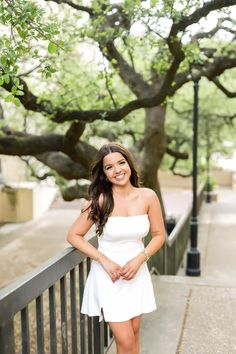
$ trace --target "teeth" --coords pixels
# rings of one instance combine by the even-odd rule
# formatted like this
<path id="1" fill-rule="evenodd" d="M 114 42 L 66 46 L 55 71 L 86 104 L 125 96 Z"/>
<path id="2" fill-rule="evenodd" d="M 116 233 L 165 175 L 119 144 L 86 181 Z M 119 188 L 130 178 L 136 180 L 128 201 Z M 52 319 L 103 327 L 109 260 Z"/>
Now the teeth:
<path id="1" fill-rule="evenodd" d="M 124 174 L 117 176 L 114 178 L 118 179 L 122 179 L 124 176 Z"/>

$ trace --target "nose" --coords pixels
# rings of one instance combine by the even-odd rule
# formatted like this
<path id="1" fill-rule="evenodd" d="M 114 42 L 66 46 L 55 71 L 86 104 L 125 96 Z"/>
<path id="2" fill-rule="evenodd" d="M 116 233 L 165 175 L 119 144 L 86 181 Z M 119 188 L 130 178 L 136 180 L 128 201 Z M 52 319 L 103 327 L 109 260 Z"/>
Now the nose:
<path id="1" fill-rule="evenodd" d="M 121 170 L 120 166 L 119 165 L 115 165 L 114 167 L 114 171 L 116 174 L 120 172 Z"/>

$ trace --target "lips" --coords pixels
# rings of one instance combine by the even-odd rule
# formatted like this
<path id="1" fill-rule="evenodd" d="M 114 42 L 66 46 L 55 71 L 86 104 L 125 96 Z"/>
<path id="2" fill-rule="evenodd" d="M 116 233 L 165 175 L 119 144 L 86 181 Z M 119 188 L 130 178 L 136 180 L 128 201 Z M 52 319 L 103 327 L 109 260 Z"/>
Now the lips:
<path id="1" fill-rule="evenodd" d="M 125 175 L 124 173 L 123 173 L 119 175 L 114 178 L 119 181 L 122 180 L 123 180 L 123 179 Z"/>

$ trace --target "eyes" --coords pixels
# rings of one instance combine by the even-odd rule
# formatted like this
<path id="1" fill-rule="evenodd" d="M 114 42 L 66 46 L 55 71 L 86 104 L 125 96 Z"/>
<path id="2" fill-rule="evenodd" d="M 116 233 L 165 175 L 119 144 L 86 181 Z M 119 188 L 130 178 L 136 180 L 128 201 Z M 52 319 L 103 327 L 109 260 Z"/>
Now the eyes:
<path id="1" fill-rule="evenodd" d="M 108 171 L 114 169 L 114 165 L 106 165 L 104 168 L 105 171 Z M 117 164 L 119 165 L 123 165 L 126 164 L 126 160 L 120 160 L 120 162 L 119 160 Z"/>

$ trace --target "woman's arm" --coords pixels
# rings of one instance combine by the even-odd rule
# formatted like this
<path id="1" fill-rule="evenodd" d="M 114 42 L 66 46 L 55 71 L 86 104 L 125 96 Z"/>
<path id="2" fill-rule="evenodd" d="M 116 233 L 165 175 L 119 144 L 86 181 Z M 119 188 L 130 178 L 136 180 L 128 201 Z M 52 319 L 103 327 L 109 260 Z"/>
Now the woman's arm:
<path id="1" fill-rule="evenodd" d="M 86 233 L 87 233 L 94 223 L 92 219 L 88 218 L 89 210 L 88 208 L 85 208 L 85 211 L 82 211 L 78 218 L 74 222 L 69 230 L 67 237 L 67 240 L 71 245 L 87 255 L 89 257 L 95 260 L 98 260 L 100 256 L 101 255 L 99 251 L 87 241 L 84 237 Z"/>
<path id="2" fill-rule="evenodd" d="M 161 248 L 165 241 L 165 236 L 166 234 L 162 212 L 159 200 L 155 192 L 151 190 L 149 190 L 149 201 L 148 214 L 150 225 L 151 240 L 145 248 L 145 250 L 146 254 L 150 257 L 153 255 Z"/>
<path id="3" fill-rule="evenodd" d="M 147 197 L 148 212 L 148 216 L 150 224 L 150 232 L 152 237 L 150 241 L 143 251 L 134 258 L 128 262 L 126 264 L 123 268 L 123 272 L 122 274 L 123 278 L 129 280 L 133 278 L 137 272 L 142 263 L 144 262 L 161 248 L 165 241 L 165 233 L 166 235 L 165 228 L 161 208 L 159 200 L 155 192 L 149 189 L 145 189 L 145 201 Z"/>
<path id="4" fill-rule="evenodd" d="M 98 250 L 85 239 L 84 236 L 87 233 L 94 223 L 92 219 L 89 218 L 89 207 L 87 207 L 79 216 L 72 225 L 69 231 L 67 236 L 67 240 L 71 245 L 87 255 L 89 257 L 99 262 L 107 273 L 108 273 L 111 278 L 113 282 L 120 278 L 121 271 L 121 267 L 117 264 L 112 261 L 102 253 Z"/>

